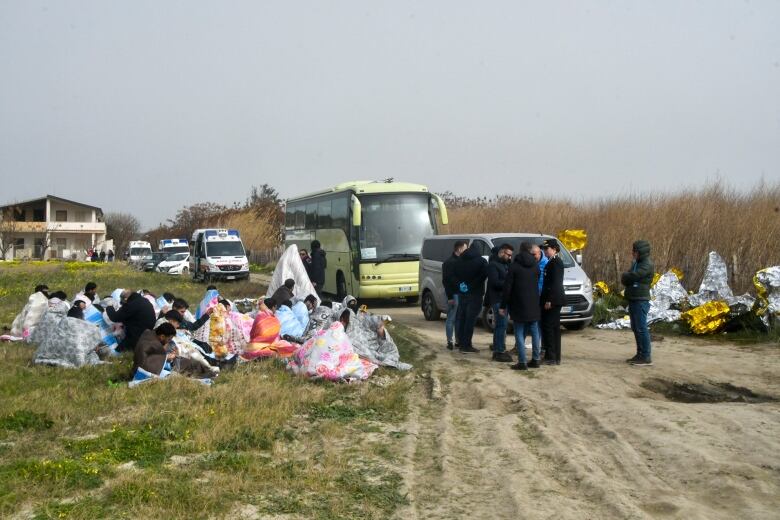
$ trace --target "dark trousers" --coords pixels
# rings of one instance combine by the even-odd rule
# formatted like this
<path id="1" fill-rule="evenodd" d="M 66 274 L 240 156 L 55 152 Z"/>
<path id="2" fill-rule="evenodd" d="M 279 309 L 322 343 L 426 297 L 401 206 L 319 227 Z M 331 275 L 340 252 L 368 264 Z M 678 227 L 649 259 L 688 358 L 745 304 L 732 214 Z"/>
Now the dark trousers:
<path id="1" fill-rule="evenodd" d="M 461 347 L 471 347 L 474 330 L 477 319 L 482 308 L 483 295 L 476 293 L 467 293 L 459 295 L 457 311 L 456 325 L 457 325 L 456 337 Z"/>
<path id="2" fill-rule="evenodd" d="M 541 328 L 542 344 L 545 351 L 545 359 L 556 361 L 561 361 L 561 339 L 560 320 L 561 306 L 553 306 L 548 310 L 542 309 L 541 324 Z"/>

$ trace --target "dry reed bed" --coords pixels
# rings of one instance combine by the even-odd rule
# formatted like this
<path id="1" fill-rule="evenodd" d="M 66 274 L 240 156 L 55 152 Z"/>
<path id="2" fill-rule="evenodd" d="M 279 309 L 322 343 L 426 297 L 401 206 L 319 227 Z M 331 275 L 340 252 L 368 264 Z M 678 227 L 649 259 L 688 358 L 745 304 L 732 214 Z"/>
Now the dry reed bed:
<path id="1" fill-rule="evenodd" d="M 581 202 L 564 199 L 546 199 L 532 200 L 503 196 L 487 201 L 462 201 L 463 206 L 450 208 L 450 224 L 444 232 L 455 233 L 500 232 L 539 232 L 553 234 L 565 229 L 586 229 L 589 243 L 583 253 L 585 269 L 593 280 L 604 280 L 616 286 L 619 272 L 626 269 L 630 263 L 631 243 L 638 238 L 651 241 L 657 273 L 678 266 L 685 274 L 684 285 L 689 289 L 697 289 L 705 270 L 709 251 L 718 251 L 729 265 L 732 289 L 741 293 L 753 289 L 752 278 L 757 269 L 780 264 L 780 182 L 770 185 L 762 184 L 745 193 L 738 192 L 720 182 L 708 188 L 672 194 L 628 195 Z"/>

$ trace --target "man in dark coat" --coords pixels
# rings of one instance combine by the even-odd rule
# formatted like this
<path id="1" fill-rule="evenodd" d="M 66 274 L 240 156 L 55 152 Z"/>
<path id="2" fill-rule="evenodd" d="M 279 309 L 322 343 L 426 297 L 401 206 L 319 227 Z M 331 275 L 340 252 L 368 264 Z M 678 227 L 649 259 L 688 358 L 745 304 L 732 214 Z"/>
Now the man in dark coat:
<path id="1" fill-rule="evenodd" d="M 458 240 L 454 243 L 452 255 L 442 263 L 442 283 L 448 303 L 445 328 L 447 343 L 447 349 L 454 350 L 453 338 L 459 348 L 459 340 L 456 335 L 458 328 L 457 313 L 459 293 L 458 283 L 455 273 L 455 267 L 461 256 L 468 246 L 467 242 L 462 240 Z"/>
<path id="2" fill-rule="evenodd" d="M 284 281 L 284 284 L 277 289 L 275 291 L 271 297 L 276 301 L 281 304 L 293 300 L 293 289 L 295 285 L 295 280 L 291 278 Z"/>
<path id="3" fill-rule="evenodd" d="M 541 296 L 542 314 L 541 318 L 542 332 L 542 341 L 545 351 L 545 363 L 559 365 L 561 361 L 561 342 L 560 319 L 561 308 L 565 302 L 565 295 L 563 282 L 564 278 L 564 266 L 562 260 L 557 256 L 560 251 L 560 246 L 556 239 L 547 239 L 542 245 L 542 250 L 548 260 L 545 270 Z"/>
<path id="4" fill-rule="evenodd" d="M 630 270 L 622 274 L 621 280 L 625 288 L 624 294 L 629 303 L 629 316 L 637 347 L 636 355 L 626 361 L 634 365 L 648 366 L 652 365 L 650 333 L 647 324 L 647 316 L 650 305 L 650 288 L 654 274 L 654 267 L 650 256 L 651 248 L 649 242 L 641 239 L 633 243 L 632 250 L 633 262 Z"/>
<path id="5" fill-rule="evenodd" d="M 176 334 L 175 327 L 169 323 L 163 323 L 154 330 L 145 330 L 139 337 L 135 347 L 132 374 L 135 374 L 137 368 L 141 368 L 155 375 L 159 375 L 165 364 L 166 360 L 170 361 L 175 358 L 175 352 L 166 348 Z"/>
<path id="6" fill-rule="evenodd" d="M 150 330 L 154 327 L 156 320 L 154 309 L 151 303 L 139 293 L 126 290 L 120 295 L 124 302 L 118 310 L 110 306 L 105 309 L 109 319 L 113 322 L 123 324 L 125 331 L 125 337 L 118 346 L 117 350 L 127 350 L 134 351 L 136 344 L 142 333 L 146 330 Z"/>
<path id="7" fill-rule="evenodd" d="M 317 293 L 321 295 L 325 284 L 325 273 L 327 265 L 326 254 L 322 249 L 319 240 L 315 240 L 311 242 L 311 264 L 310 279 L 315 288 Z"/>
<path id="8" fill-rule="evenodd" d="M 461 256 L 460 261 L 456 263 L 454 275 L 458 285 L 459 292 L 458 308 L 457 312 L 458 330 L 457 336 L 460 343 L 460 353 L 475 353 L 479 351 L 472 346 L 472 339 L 476 320 L 482 307 L 485 284 L 487 276 L 487 262 L 481 255 L 479 246 L 475 241 Z"/>
<path id="9" fill-rule="evenodd" d="M 513 247 L 506 243 L 494 248 L 488 264 L 487 273 L 487 283 L 485 305 L 491 308 L 493 312 L 495 326 L 493 336 L 493 361 L 504 362 L 511 362 L 512 358 L 506 351 L 506 334 L 508 318 L 499 312 L 506 277 L 509 270 L 513 252 Z"/>
<path id="10" fill-rule="evenodd" d="M 518 362 L 510 368 L 517 370 L 525 370 L 530 367 L 539 368 L 539 352 L 537 344 L 532 352 L 532 361 L 528 365 L 526 353 L 525 342 L 526 335 L 533 334 L 541 315 L 538 293 L 539 268 L 532 251 L 532 244 L 528 242 L 521 242 L 520 250 L 509 268 L 503 290 L 500 313 L 506 316 L 507 308 L 513 321 L 515 334 L 515 342 L 518 354 Z"/>

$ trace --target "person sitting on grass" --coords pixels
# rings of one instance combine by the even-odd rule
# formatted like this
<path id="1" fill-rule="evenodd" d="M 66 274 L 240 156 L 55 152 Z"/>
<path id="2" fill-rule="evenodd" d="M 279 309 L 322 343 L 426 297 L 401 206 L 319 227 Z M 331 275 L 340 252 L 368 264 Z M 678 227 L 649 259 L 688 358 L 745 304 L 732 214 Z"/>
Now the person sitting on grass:
<path id="1" fill-rule="evenodd" d="M 122 304 L 118 310 L 113 307 L 107 307 L 106 312 L 108 319 L 115 323 L 123 323 L 125 331 L 125 337 L 116 349 L 119 351 L 135 351 L 135 347 L 144 331 L 150 330 L 155 324 L 155 315 L 154 308 L 150 302 L 139 293 L 128 290 L 123 290 L 120 297 Z"/>

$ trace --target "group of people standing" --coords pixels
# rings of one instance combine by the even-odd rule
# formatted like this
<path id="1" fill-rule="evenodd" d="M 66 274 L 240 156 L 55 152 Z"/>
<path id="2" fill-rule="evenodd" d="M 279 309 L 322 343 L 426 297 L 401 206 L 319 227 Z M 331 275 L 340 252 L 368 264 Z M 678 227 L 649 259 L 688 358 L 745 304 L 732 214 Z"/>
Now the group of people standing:
<path id="1" fill-rule="evenodd" d="M 495 323 L 492 347 L 492 361 L 513 363 L 513 358 L 506 350 L 506 334 L 509 317 L 513 322 L 518 361 L 510 367 L 517 370 L 540 367 L 542 363 L 552 365 L 561 365 L 561 310 L 566 300 L 564 288 L 564 263 L 559 257 L 560 245 L 556 239 L 547 239 L 540 245 L 522 241 L 516 254 L 512 245 L 505 243 L 494 248 L 488 262 L 483 258 L 477 245 L 468 246 L 467 242 L 462 240 L 455 242 L 452 255 L 442 265 L 442 281 L 448 299 L 447 318 L 445 327 L 448 350 L 458 349 L 462 354 L 478 353 L 472 342 L 476 321 L 483 306 L 492 308 Z M 650 243 L 640 239 L 632 245 L 633 262 L 629 271 L 623 273 L 621 281 L 626 286 L 625 296 L 629 304 L 629 315 L 637 346 L 636 355 L 626 361 L 633 365 L 652 365 L 650 333 L 647 324 L 651 285 L 654 269 L 650 256 Z M 525 340 L 529 334 L 532 340 L 531 361 L 527 359 Z"/>
<path id="2" fill-rule="evenodd" d="M 299 254 L 306 270 L 308 276 L 318 295 L 322 298 L 322 293 L 325 282 L 325 274 L 327 263 L 326 254 L 318 240 L 313 240 L 310 245 L 311 249 L 311 254 L 305 249 L 300 249 Z"/>
<path id="3" fill-rule="evenodd" d="M 561 364 L 560 313 L 565 301 L 563 282 L 564 268 L 562 260 L 558 256 L 560 246 L 556 239 L 547 239 L 540 246 L 529 242 L 522 242 L 516 255 L 512 245 L 506 243 L 494 248 L 488 262 L 483 258 L 477 245 L 467 246 L 466 241 L 456 241 L 451 257 L 444 262 L 442 267 L 443 283 L 448 300 L 446 331 L 448 349 L 458 348 L 461 353 L 478 353 L 472 342 L 476 321 L 483 307 L 492 307 L 495 323 L 491 358 L 498 362 L 512 362 L 514 358 L 506 351 L 506 334 L 509 316 L 513 321 L 518 360 L 511 368 L 517 370 L 540 367 L 541 363 Z M 528 362 L 525 348 L 525 339 L 529 334 L 532 339 L 532 359 Z"/>

